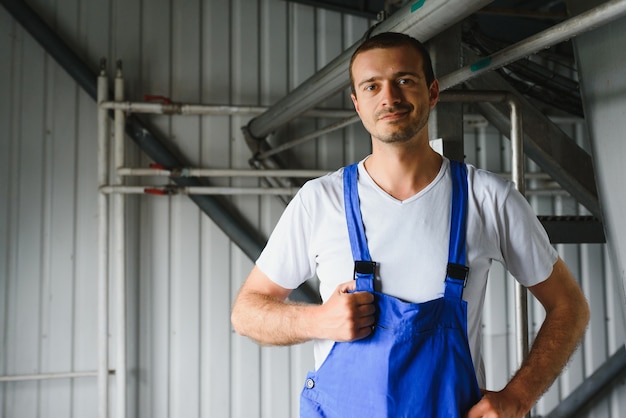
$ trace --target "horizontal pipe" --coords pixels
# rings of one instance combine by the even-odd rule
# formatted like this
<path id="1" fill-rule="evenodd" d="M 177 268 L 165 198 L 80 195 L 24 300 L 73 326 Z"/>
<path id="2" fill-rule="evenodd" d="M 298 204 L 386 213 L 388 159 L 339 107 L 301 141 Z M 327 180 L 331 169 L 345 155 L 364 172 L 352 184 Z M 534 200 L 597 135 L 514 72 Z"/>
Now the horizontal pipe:
<path id="1" fill-rule="evenodd" d="M 187 168 L 179 170 L 171 170 L 148 168 L 119 168 L 117 174 L 125 176 L 170 176 L 174 177 L 178 176 L 201 177 L 281 177 L 304 178 L 313 178 L 320 177 L 329 173 L 329 170 L 320 170 L 268 169 L 253 170 L 249 169 L 214 169 L 192 168 Z"/>
<path id="2" fill-rule="evenodd" d="M 166 185 L 168 186 L 105 186 L 100 188 L 100 192 L 104 194 L 143 194 L 166 195 L 182 194 L 185 195 L 295 195 L 299 188 L 295 187 L 229 187 L 207 186 L 189 186 L 179 187 Z"/>
<path id="3" fill-rule="evenodd" d="M 97 377 L 99 373 L 98 371 L 87 371 L 83 372 L 76 372 L 54 373 L 26 374 L 28 375 L 12 375 L 0 376 L 0 382 L 34 381 L 38 380 L 59 379 L 74 378 L 93 377 Z M 109 370 L 109 374 L 115 374 L 115 370 Z"/>
<path id="4" fill-rule="evenodd" d="M 268 107 L 258 106 L 242 106 L 220 105 L 196 104 L 172 103 L 133 102 L 127 101 L 107 101 L 100 104 L 104 109 L 111 110 L 120 110 L 133 113 L 158 114 L 199 115 L 234 116 L 243 116 L 258 115 L 268 110 Z M 312 109 L 302 114 L 303 117 L 320 118 L 340 118 L 347 117 L 354 114 L 354 110 L 348 109 Z"/>
<path id="5" fill-rule="evenodd" d="M 216 169 L 194 168 L 188 168 L 180 170 L 183 174 L 175 172 L 178 170 L 170 170 L 151 168 L 119 168 L 118 174 L 124 176 L 140 176 L 163 177 L 178 176 L 176 175 L 203 177 L 251 177 L 255 178 L 262 177 L 316 178 L 333 172 L 329 170 L 267 169 L 252 170 L 250 169 Z M 528 180 L 544 180 L 549 181 L 553 179 L 549 174 L 542 172 L 528 172 L 523 175 Z M 512 173 L 502 172 L 497 174 L 506 178 L 510 178 Z"/>
<path id="6" fill-rule="evenodd" d="M 286 195 L 292 196 L 296 194 L 300 187 L 226 187 L 208 186 L 204 187 L 200 186 L 182 187 L 168 186 L 105 186 L 100 188 L 100 192 L 104 194 L 138 194 L 171 195 L 179 194 L 186 195 L 261 195 L 283 196 Z M 527 196 L 565 196 L 570 194 L 562 189 L 550 187 L 528 189 L 525 194 Z"/>
<path id="7" fill-rule="evenodd" d="M 352 116 L 341 120 L 304 136 L 285 143 L 272 149 L 254 156 L 255 159 L 260 160 L 265 159 L 273 155 L 277 154 L 293 147 L 331 132 L 335 131 L 352 124 L 359 120 L 358 116 L 352 112 Z"/>

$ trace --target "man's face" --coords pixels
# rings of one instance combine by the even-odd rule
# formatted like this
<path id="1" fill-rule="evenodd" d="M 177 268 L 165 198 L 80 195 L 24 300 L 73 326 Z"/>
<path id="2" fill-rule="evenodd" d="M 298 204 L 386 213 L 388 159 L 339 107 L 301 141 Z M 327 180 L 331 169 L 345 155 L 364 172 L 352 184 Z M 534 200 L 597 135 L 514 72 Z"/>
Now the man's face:
<path id="1" fill-rule="evenodd" d="M 426 135 L 429 112 L 436 104 L 438 97 L 438 84 L 436 80 L 427 87 L 422 67 L 422 59 L 418 52 L 408 46 L 389 48 L 381 48 L 365 51 L 356 56 L 353 63 L 352 70 L 356 95 L 351 96 L 356 110 L 369 133 L 376 139 L 384 143 L 400 143 L 407 142 L 414 138 L 420 138 L 419 134 Z"/>

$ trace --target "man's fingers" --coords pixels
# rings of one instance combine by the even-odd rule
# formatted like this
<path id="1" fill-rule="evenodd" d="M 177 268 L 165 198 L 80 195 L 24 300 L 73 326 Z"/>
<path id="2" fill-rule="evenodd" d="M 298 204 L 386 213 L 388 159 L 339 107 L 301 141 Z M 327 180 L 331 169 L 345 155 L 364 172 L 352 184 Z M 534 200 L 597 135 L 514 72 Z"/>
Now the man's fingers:
<path id="1" fill-rule="evenodd" d="M 355 280 L 351 280 L 351 281 L 340 284 L 337 288 L 337 292 L 341 294 L 354 292 L 356 289 L 356 282 Z"/>
<path id="2" fill-rule="evenodd" d="M 356 292 L 356 293 L 349 294 L 354 298 L 355 304 L 360 305 L 368 304 L 372 304 L 374 301 L 374 296 L 372 293 L 366 292 Z"/>
<path id="3" fill-rule="evenodd" d="M 372 303 L 365 303 L 367 304 L 362 304 L 357 307 L 357 312 L 359 317 L 364 317 L 371 316 L 373 317 L 376 312 L 376 308 L 374 304 Z"/>

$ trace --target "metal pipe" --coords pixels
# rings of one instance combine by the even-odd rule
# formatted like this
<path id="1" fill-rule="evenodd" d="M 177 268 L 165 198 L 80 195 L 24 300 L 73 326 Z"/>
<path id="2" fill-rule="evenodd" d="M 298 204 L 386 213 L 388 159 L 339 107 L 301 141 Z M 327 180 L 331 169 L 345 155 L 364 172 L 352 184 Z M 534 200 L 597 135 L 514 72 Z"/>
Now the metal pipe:
<path id="1" fill-rule="evenodd" d="M 300 187 L 229 187 L 207 186 L 188 186 L 186 187 L 166 186 L 105 186 L 100 188 L 100 192 L 106 194 L 144 194 L 167 195 L 181 194 L 186 195 L 295 195 Z"/>
<path id="2" fill-rule="evenodd" d="M 169 170 L 153 168 L 118 168 L 118 174 L 124 176 L 157 176 L 173 177 L 177 176 L 204 177 L 279 177 L 302 178 L 316 178 L 331 173 L 333 170 L 282 169 L 261 169 L 257 170 L 245 169 L 219 169 L 197 168 L 187 168 L 180 170 Z M 524 174 L 524 178 L 530 180 L 549 180 L 553 179 L 547 173 L 541 172 L 528 172 Z M 512 178 L 512 173 L 502 172 L 493 172 L 501 177 Z"/>
<path id="3" fill-rule="evenodd" d="M 56 379 L 77 378 L 88 377 L 98 377 L 100 373 L 99 371 L 89 371 L 87 372 L 77 372 L 55 373 L 45 373 L 25 375 L 18 375 L 0 376 L 0 382 L 6 382 L 29 381 L 41 380 Z"/>
<path id="4" fill-rule="evenodd" d="M 246 130 L 254 138 L 261 139 L 300 114 L 349 85 L 348 67 L 351 56 L 361 42 L 357 42 L 291 92 L 276 103 L 267 111 L 250 121 Z M 462 0 L 422 1 L 408 3 L 373 29 L 372 34 L 390 31 L 403 32 L 411 35 L 422 41 L 426 41 L 447 27 L 463 19 L 491 2 L 491 0 L 476 0 L 472 1 Z"/>
<path id="5" fill-rule="evenodd" d="M 151 194 L 166 195 L 181 194 L 190 195 L 194 194 L 205 195 L 295 195 L 300 187 L 213 187 L 209 186 L 205 187 L 192 187 L 158 186 L 106 186 L 100 189 L 101 193 L 110 194 L 115 194 L 119 193 L 128 194 Z M 558 195 L 569 195 L 565 191 L 558 189 L 534 189 L 527 191 L 527 195 L 551 196 Z"/>
<path id="6" fill-rule="evenodd" d="M 261 114 L 269 109 L 269 107 L 257 106 L 204 105 L 198 104 L 166 103 L 162 103 L 118 101 L 108 101 L 101 104 L 102 107 L 109 110 L 122 110 L 126 112 L 155 114 L 205 115 L 244 116 L 257 115 Z M 320 118 L 339 118 L 351 116 L 355 111 L 348 109 L 312 109 L 302 114 L 303 117 Z"/>
<path id="7" fill-rule="evenodd" d="M 109 307 L 108 284 L 108 196 L 103 193 L 98 193 L 98 200 L 98 321 L 98 418 L 108 418 L 108 327 Z M 108 143 L 107 139 L 109 135 L 107 110 L 99 107 L 98 112 L 98 187 L 104 187 L 108 182 Z M 108 99 L 108 80 L 104 61 L 97 81 L 98 103 Z"/>
<path id="8" fill-rule="evenodd" d="M 126 418 L 127 361 L 126 357 L 127 347 L 126 334 L 127 328 L 126 305 L 126 286 L 125 229 L 125 194 L 116 194 L 114 201 L 114 213 L 115 245 L 114 249 L 115 261 L 116 311 L 117 335 L 116 346 L 116 418 Z M 123 110 L 114 110 L 114 148 L 115 152 L 114 165 L 116 172 L 114 184 L 123 187 L 123 178 L 117 174 L 117 169 L 125 166 L 125 146 L 124 142 L 125 116 Z M 124 101 L 124 81 L 122 74 L 121 62 L 118 60 L 114 88 L 115 101 Z"/>
<path id="9" fill-rule="evenodd" d="M 610 0 L 588 11 L 580 14 L 504 49 L 481 59 L 474 63 L 458 70 L 439 79 L 440 90 L 445 90 L 477 76 L 485 72 L 499 68 L 519 59 L 533 54 L 539 51 L 610 22 L 626 15 L 626 0 Z"/>
<path id="10" fill-rule="evenodd" d="M 522 116 L 519 102 L 514 94 L 509 93 L 507 102 L 510 108 L 511 114 L 511 126 L 512 164 L 511 168 L 512 174 L 512 179 L 518 191 L 523 195 L 525 194 L 524 171 L 523 136 L 522 127 Z M 521 365 L 528 355 L 529 349 L 528 302 L 527 289 L 515 280 L 515 317 L 517 336 L 517 362 Z M 526 415 L 529 418 L 530 414 Z"/>
<path id="11" fill-rule="evenodd" d="M 258 170 L 244 169 L 215 169 L 193 168 L 185 168 L 178 170 L 171 170 L 148 168 L 119 168 L 117 174 L 127 176 L 160 176 L 175 177 L 179 176 L 198 177 L 279 177 L 302 178 L 315 178 L 328 174 L 333 170 L 301 170 L 279 169 L 262 169 Z"/>
<path id="12" fill-rule="evenodd" d="M 359 119 L 357 114 L 329 125 L 321 129 L 299 138 L 285 143 L 268 151 L 255 155 L 254 159 L 265 159 L 295 146 L 325 134 L 342 128 L 353 123 Z"/>

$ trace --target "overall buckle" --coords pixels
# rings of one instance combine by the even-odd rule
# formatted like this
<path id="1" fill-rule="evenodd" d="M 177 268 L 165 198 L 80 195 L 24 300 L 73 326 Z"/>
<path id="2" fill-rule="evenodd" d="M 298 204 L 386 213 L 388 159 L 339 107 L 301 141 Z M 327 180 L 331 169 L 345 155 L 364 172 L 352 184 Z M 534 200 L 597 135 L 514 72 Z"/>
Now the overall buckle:
<path id="1" fill-rule="evenodd" d="M 465 287 L 467 282 L 469 271 L 469 267 L 464 265 L 453 263 L 448 263 L 447 268 L 447 276 L 453 279 L 459 280 L 463 281 L 463 287 Z"/>
<path id="2" fill-rule="evenodd" d="M 356 280 L 357 274 L 364 274 L 371 275 L 375 274 L 375 271 L 377 263 L 373 261 L 366 261 L 358 260 L 360 261 L 355 261 L 354 274 L 354 280 L 355 278 Z"/>

